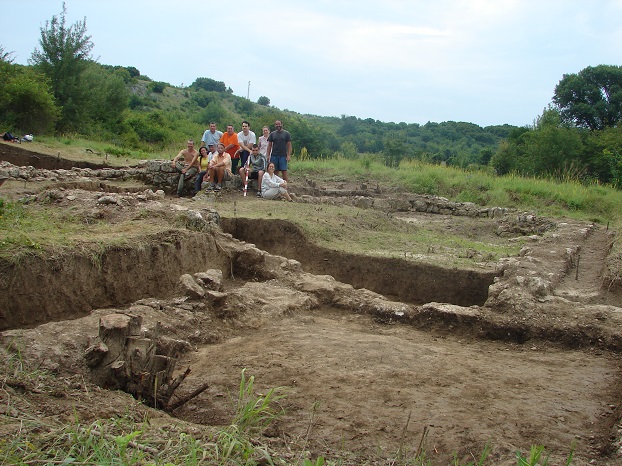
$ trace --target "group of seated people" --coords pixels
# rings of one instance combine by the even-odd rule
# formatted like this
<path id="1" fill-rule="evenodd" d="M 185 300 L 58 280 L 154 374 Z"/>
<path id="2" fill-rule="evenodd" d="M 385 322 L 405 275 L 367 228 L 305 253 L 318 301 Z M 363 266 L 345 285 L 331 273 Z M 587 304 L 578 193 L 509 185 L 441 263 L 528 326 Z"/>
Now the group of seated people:
<path id="1" fill-rule="evenodd" d="M 230 181 L 233 175 L 231 170 L 232 164 L 231 156 L 225 150 L 225 146 L 222 142 L 215 145 L 210 143 L 207 147 L 200 147 L 198 153 L 194 148 L 194 142 L 190 139 L 187 144 L 187 149 L 182 150 L 172 161 L 172 165 L 180 174 L 177 189 L 177 196 L 181 196 L 184 188 L 185 180 L 196 176 L 194 184 L 194 194 L 200 193 L 204 182 L 210 183 L 207 190 L 220 191 L 224 181 Z M 267 161 L 265 156 L 259 152 L 258 144 L 253 144 L 251 152 L 245 165 L 239 168 L 238 174 L 243 182 L 257 180 L 257 197 L 268 199 L 274 199 L 283 198 L 291 202 L 293 200 L 287 190 L 287 182 L 275 174 L 275 164 Z"/>

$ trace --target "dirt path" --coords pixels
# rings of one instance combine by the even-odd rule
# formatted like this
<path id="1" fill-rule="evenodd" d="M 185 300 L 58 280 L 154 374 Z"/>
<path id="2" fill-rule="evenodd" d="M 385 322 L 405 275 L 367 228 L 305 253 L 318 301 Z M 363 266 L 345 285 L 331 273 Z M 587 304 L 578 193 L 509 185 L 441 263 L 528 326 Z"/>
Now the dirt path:
<path id="1" fill-rule="evenodd" d="M 571 301 L 587 304 L 605 304 L 620 305 L 615 296 L 609 293 L 603 283 L 604 279 L 603 275 L 607 256 L 610 250 L 612 238 L 609 232 L 602 227 L 589 230 L 584 241 L 580 246 L 577 257 L 572 268 L 555 289 L 555 295 L 562 297 Z"/>

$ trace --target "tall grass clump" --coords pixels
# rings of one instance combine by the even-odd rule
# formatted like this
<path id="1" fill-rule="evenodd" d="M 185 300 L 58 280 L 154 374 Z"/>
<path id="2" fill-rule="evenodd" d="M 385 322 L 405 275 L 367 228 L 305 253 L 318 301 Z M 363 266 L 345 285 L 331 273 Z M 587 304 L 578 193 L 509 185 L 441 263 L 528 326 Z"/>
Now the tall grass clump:
<path id="1" fill-rule="evenodd" d="M 517 464 L 519 466 L 549 466 L 549 456 L 544 456 L 545 452 L 544 446 L 540 445 L 535 445 L 530 448 L 529 456 L 525 456 L 519 451 L 516 452 Z M 567 466 L 571 465 L 574 455 L 574 446 L 573 446 L 564 464 Z"/>
<path id="2" fill-rule="evenodd" d="M 613 188 L 596 184 L 585 185 L 577 181 L 568 181 L 564 182 L 534 178 L 529 178 L 513 175 L 507 175 L 497 179 L 495 183 L 496 189 L 504 193 L 507 197 L 507 206 L 528 210 L 533 210 L 543 215 L 556 216 L 568 216 L 596 221 L 602 223 L 612 222 L 618 226 L 622 226 L 622 218 L 619 207 L 622 197 L 622 192 Z"/>
<path id="3" fill-rule="evenodd" d="M 32 251 L 41 249 L 37 236 L 37 229 L 41 235 L 48 226 L 49 228 L 49 222 L 44 219 L 40 222 L 35 221 L 26 211 L 23 206 L 17 203 L 6 201 L 0 197 L 0 254 L 4 252 L 12 256 L 19 252 L 28 251 Z"/>
<path id="4" fill-rule="evenodd" d="M 244 464 L 257 464 L 258 460 L 272 462 L 269 451 L 264 447 L 253 442 L 252 437 L 261 434 L 283 411 L 274 407 L 285 395 L 279 395 L 281 387 L 269 389 L 266 394 L 258 396 L 254 394 L 254 376 L 247 377 L 243 368 L 236 403 L 236 413 L 232 423 L 218 434 L 216 444 L 216 455 L 219 462 L 226 463 L 234 458 L 242 459 Z"/>
<path id="5" fill-rule="evenodd" d="M 198 465 L 246 465 L 286 463 L 268 450 L 267 446 L 261 443 L 259 436 L 282 412 L 277 402 L 285 396 L 280 394 L 281 388 L 269 389 L 265 395 L 255 395 L 254 390 L 254 377 L 246 377 L 243 370 L 232 423 L 227 427 L 214 434 L 213 440 L 196 438 L 184 432 L 183 423 L 173 423 L 166 429 L 157 428 L 146 418 L 135 420 L 136 414 L 131 413 L 108 419 L 103 419 L 84 423 L 75 412 L 73 422 L 63 423 L 54 416 L 42 416 L 22 411 L 22 407 L 30 404 L 16 395 L 9 399 L 6 409 L 10 416 L 1 416 L 0 421 L 4 434 L 0 440 L 0 464 L 86 464 L 109 465 L 173 464 Z M 28 391 L 65 384 L 43 371 L 30 370 L 21 358 L 19 341 L 11 342 L 10 354 L 2 349 L 0 389 L 18 386 Z"/>

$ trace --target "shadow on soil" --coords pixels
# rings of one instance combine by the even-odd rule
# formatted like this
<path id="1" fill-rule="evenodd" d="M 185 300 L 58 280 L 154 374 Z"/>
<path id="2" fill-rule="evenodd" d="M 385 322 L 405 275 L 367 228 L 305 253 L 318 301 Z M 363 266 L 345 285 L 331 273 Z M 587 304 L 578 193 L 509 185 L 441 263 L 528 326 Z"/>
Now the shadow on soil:
<path id="1" fill-rule="evenodd" d="M 397 301 L 414 304 L 422 304 L 430 302 L 439 302 L 467 306 L 484 304 L 488 296 L 488 288 L 496 275 L 491 272 L 486 273 L 467 270 L 451 269 L 392 258 L 372 257 L 345 253 L 320 247 L 310 243 L 298 227 L 286 221 L 278 220 L 221 219 L 223 230 L 237 239 L 255 244 L 259 248 L 275 255 L 279 255 L 299 261 L 307 272 L 319 275 L 331 275 L 338 281 L 349 284 L 356 288 L 365 288 Z"/>

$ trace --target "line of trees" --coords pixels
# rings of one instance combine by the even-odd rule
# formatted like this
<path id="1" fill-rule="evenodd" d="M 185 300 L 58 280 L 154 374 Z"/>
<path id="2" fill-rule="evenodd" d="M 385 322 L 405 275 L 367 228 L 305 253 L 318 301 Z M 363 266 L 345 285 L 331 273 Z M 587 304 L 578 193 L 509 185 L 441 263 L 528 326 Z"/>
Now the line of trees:
<path id="1" fill-rule="evenodd" d="M 573 179 L 609 184 L 622 189 L 622 128 L 620 124 L 622 117 L 622 66 L 600 65 L 595 67 L 588 67 L 576 74 L 565 74 L 555 89 L 553 102 L 534 123 L 532 128 L 517 128 L 501 144 L 491 160 L 491 164 L 499 174 L 513 173 L 534 176 L 548 176 L 560 179 Z"/>
<path id="2" fill-rule="evenodd" d="M 153 81 L 134 67 L 101 65 L 92 58 L 93 43 L 87 33 L 86 18 L 72 25 L 66 24 L 66 9 L 63 3 L 63 11 L 42 26 L 39 45 L 32 54 L 28 66 L 14 65 L 11 53 L 0 47 L 0 129 L 20 133 L 67 135 L 76 134 L 113 143 L 128 148 L 149 151 L 167 150 L 189 137 L 198 138 L 210 122 L 214 121 L 221 127 L 246 119 L 258 133 L 263 125 L 271 127 L 275 120 L 282 120 L 293 137 L 294 152 L 311 158 L 336 157 L 358 158 L 363 154 L 373 154 L 389 166 L 398 168 L 403 160 L 414 159 L 469 168 L 484 168 L 501 174 L 514 173 L 522 175 L 580 179 L 622 187 L 622 136 L 620 126 L 622 115 L 622 67 L 607 65 L 589 67 L 576 74 L 565 74 L 555 89 L 552 102 L 530 127 L 501 125 L 482 128 L 472 123 L 454 122 L 415 124 L 384 122 L 352 116 L 328 117 L 301 114 L 271 107 L 269 98 L 262 95 L 256 103 L 235 95 L 223 82 L 200 76 L 189 87 L 179 88 L 164 82 Z"/>

